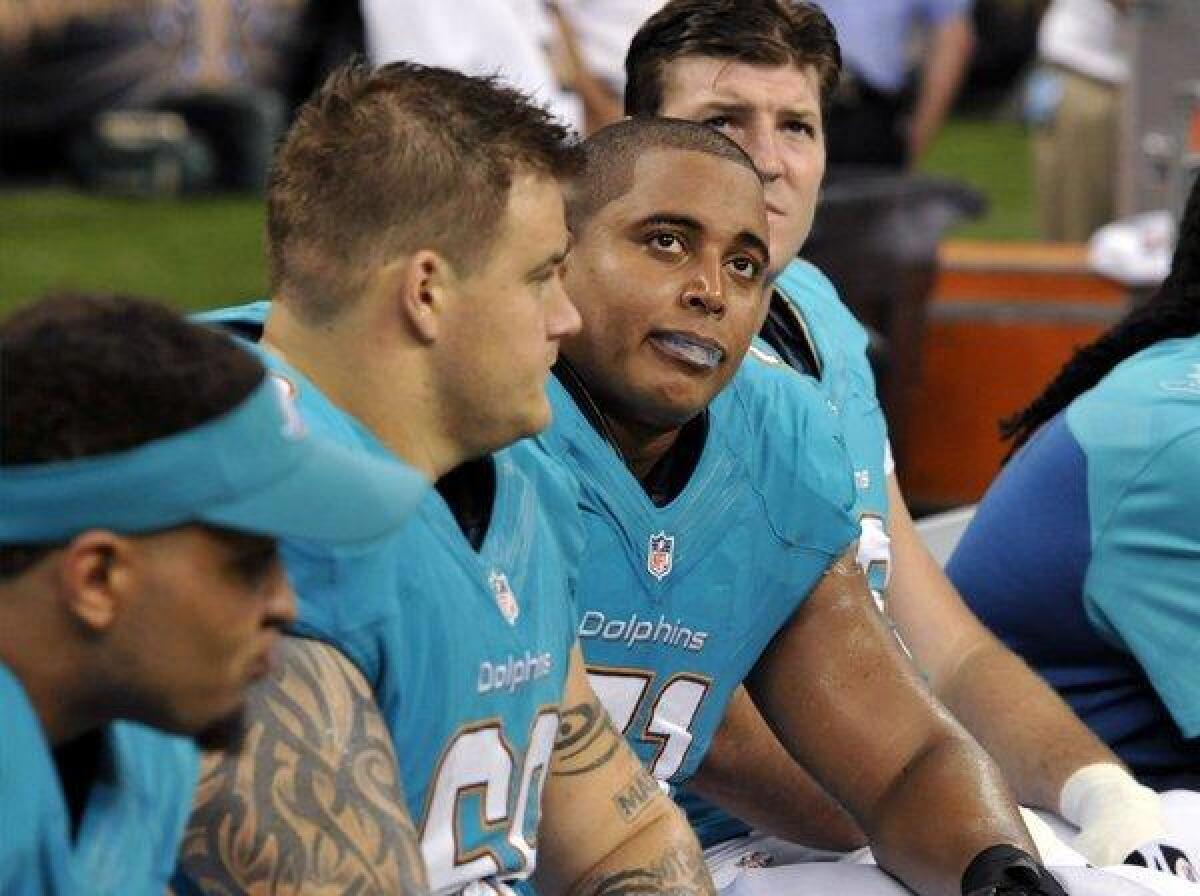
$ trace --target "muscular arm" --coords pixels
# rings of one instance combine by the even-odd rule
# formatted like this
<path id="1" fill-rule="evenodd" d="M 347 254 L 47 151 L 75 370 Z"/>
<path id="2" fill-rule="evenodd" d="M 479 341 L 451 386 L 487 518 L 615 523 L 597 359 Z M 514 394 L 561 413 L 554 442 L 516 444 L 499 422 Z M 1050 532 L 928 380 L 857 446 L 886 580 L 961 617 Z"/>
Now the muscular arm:
<path id="1" fill-rule="evenodd" d="M 698 771 L 688 783 L 692 789 L 754 827 L 792 842 L 820 849 L 848 851 L 865 845 L 866 837 L 850 815 L 802 768 L 794 761 L 771 731 L 744 688 L 739 686 L 734 693 L 721 724 Z"/>
<path id="2" fill-rule="evenodd" d="M 640 763 L 615 728 L 589 686 L 578 645 L 573 651 L 555 753 L 543 792 L 543 812 L 538 835 L 538 866 L 535 882 L 539 893 L 575 896 L 635 896 L 669 893 L 678 896 L 715 893 L 699 845 L 683 816 Z"/>
<path id="3" fill-rule="evenodd" d="M 1117 758 L 1071 711 L 1055 692 L 997 639 L 973 615 L 919 538 L 893 475 L 888 477 L 888 495 L 892 518 L 893 575 L 887 593 L 887 610 L 937 697 L 996 760 L 1021 803 L 1059 811 L 1059 796 L 1066 779 L 1077 769 L 1098 762 L 1118 763 Z"/>
<path id="4" fill-rule="evenodd" d="M 968 12 L 946 19 L 935 27 L 930 36 L 930 45 L 926 53 L 909 136 L 909 165 L 916 166 L 929 148 L 947 115 L 960 87 L 975 46 L 975 31 Z"/>
<path id="5" fill-rule="evenodd" d="M 337 650 L 310 640 L 284 638 L 272 675 L 253 692 L 247 710 L 247 736 L 239 755 L 214 754 L 207 756 L 193 811 L 181 852 L 181 869 L 203 892 L 218 894 L 261 894 L 429 893 L 415 833 L 406 810 L 391 741 L 368 685 L 356 668 Z"/>
<path id="6" fill-rule="evenodd" d="M 864 578 L 850 553 L 834 564 L 793 619 L 763 655 L 746 685 L 785 748 L 844 804 L 866 832 L 880 864 L 923 896 L 959 896 L 962 874 L 972 859 L 989 846 L 1008 843 L 1037 855 L 997 767 L 934 700 L 899 649 L 875 607 Z"/>

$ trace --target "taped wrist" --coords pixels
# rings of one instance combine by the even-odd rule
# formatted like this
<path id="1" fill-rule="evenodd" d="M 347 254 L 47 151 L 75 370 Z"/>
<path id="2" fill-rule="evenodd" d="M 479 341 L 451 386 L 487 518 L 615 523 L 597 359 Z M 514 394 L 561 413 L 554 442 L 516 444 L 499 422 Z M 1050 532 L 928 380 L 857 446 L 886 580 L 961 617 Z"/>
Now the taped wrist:
<path id="1" fill-rule="evenodd" d="M 1064 784 L 1060 797 L 1061 815 L 1081 830 L 1072 845 L 1092 863 L 1101 867 L 1121 863 L 1129 853 L 1147 841 L 1165 839 L 1167 832 L 1158 795 L 1140 784 L 1123 768 L 1112 763 L 1097 763 L 1076 770 Z"/>
<path id="2" fill-rule="evenodd" d="M 1023 850 L 1009 844 L 1000 844 L 984 850 L 971 861 L 963 875 L 962 882 L 962 896 L 1066 896 L 1065 892 L 1054 878 L 1043 868 L 1039 862 Z"/>

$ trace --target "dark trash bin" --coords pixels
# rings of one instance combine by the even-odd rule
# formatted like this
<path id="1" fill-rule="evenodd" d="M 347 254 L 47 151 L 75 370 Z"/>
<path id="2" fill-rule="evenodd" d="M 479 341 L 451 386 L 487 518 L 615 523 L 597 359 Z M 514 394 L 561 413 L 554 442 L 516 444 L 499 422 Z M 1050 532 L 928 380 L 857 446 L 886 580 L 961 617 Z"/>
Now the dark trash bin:
<path id="1" fill-rule="evenodd" d="M 832 169 L 822 191 L 811 235 L 800 254 L 827 274 L 846 303 L 871 334 L 870 355 L 894 448 L 899 452 L 905 443 L 903 435 L 912 408 L 912 391 L 917 381 L 927 304 L 938 272 L 938 246 L 946 231 L 960 221 L 980 216 L 986 209 L 986 198 L 977 190 L 959 181 L 922 174 L 903 174 L 872 168 Z"/>

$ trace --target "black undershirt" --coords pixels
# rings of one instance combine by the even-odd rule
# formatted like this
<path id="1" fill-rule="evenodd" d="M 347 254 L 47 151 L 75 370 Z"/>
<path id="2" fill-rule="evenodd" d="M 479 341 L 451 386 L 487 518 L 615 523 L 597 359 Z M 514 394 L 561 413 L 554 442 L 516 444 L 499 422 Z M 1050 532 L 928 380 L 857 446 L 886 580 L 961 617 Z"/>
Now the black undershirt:
<path id="1" fill-rule="evenodd" d="M 768 313 L 759 334 L 780 356 L 788 365 L 799 372 L 818 378 L 821 373 L 815 350 L 803 325 L 798 311 L 776 290 L 772 290 Z"/>
<path id="2" fill-rule="evenodd" d="M 69 814 L 71 840 L 77 836 L 89 795 L 101 770 L 105 754 L 105 737 L 102 728 L 87 733 L 54 749 L 53 755 Z"/>
<path id="3" fill-rule="evenodd" d="M 496 496 L 496 479 L 494 463 L 490 456 L 482 459 L 467 462 L 445 474 L 436 482 L 436 488 L 456 519 L 465 537 L 475 551 L 479 551 L 487 533 Z"/>
<path id="4" fill-rule="evenodd" d="M 674 443 L 640 481 L 652 503 L 657 507 L 664 507 L 676 498 L 687 485 L 699 462 L 707 438 L 709 414 L 706 410 L 682 426 Z"/>
<path id="5" fill-rule="evenodd" d="M 682 426 L 676 439 L 667 451 L 639 481 L 652 503 L 658 507 L 666 506 L 683 491 L 697 466 L 705 444 L 708 430 L 708 414 L 707 410 Z M 622 460 L 623 456 L 599 408 L 574 369 L 563 359 L 556 364 L 553 371 L 556 377 L 572 397 L 583 415 Z"/>

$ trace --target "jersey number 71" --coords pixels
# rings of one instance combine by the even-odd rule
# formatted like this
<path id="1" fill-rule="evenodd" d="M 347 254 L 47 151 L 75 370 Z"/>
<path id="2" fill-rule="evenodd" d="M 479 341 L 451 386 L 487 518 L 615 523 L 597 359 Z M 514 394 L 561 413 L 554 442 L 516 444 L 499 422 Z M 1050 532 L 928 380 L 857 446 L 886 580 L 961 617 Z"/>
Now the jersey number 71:
<path id="1" fill-rule="evenodd" d="M 711 684 L 709 679 L 690 673 L 672 675 L 659 689 L 654 687 L 655 674 L 645 671 L 604 667 L 589 667 L 588 677 L 594 691 L 608 712 L 615 726 L 628 738 L 630 728 L 646 701 L 651 700 L 647 720 L 635 744 L 638 753 L 655 778 L 664 781 L 669 780 L 682 766 L 693 740 L 691 729 L 703 700 Z"/>

